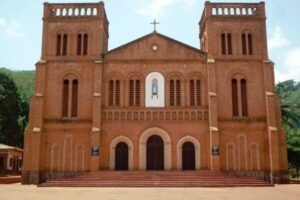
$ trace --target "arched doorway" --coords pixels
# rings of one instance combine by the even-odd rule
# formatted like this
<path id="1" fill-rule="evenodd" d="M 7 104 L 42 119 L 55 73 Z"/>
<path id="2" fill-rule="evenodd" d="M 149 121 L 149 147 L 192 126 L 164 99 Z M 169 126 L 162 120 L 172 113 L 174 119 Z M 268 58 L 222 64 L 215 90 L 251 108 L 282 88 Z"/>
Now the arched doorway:
<path id="1" fill-rule="evenodd" d="M 191 142 L 185 142 L 182 146 L 182 169 L 185 170 L 195 170 L 195 147 L 193 143 Z"/>
<path id="2" fill-rule="evenodd" d="M 164 143 L 161 137 L 157 135 L 152 135 L 154 136 L 149 137 L 147 141 L 147 153 L 146 151 L 147 157 L 147 162 L 146 160 L 147 166 L 147 170 L 164 170 Z"/>
<path id="3" fill-rule="evenodd" d="M 116 145 L 115 154 L 115 170 L 128 170 L 128 145 L 124 142 L 120 142 Z"/>

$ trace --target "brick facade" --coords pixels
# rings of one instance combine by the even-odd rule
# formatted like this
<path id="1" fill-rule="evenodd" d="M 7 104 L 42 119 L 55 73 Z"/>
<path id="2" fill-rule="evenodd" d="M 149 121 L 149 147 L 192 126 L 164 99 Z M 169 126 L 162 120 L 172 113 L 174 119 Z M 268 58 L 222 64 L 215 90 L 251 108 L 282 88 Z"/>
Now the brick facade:
<path id="1" fill-rule="evenodd" d="M 194 48 L 161 34 L 156 31 L 115 49 L 108 51 L 108 23 L 103 2 L 88 4 L 44 4 L 42 57 L 36 65 L 35 95 L 31 98 L 29 127 L 25 137 L 23 177 L 23 184 L 36 184 L 55 177 L 76 175 L 85 172 L 117 169 L 120 162 L 115 160 L 126 157 L 125 168 L 129 170 L 142 170 L 149 169 L 149 148 L 149 142 L 153 135 L 159 136 L 163 145 L 163 170 L 181 170 L 187 167 L 186 162 L 196 170 L 207 169 L 227 172 L 239 175 L 257 176 L 276 183 L 285 182 L 287 178 L 287 163 L 285 134 L 280 125 L 280 115 L 279 102 L 274 89 L 274 64 L 269 60 L 267 46 L 264 3 L 206 3 L 199 25 L 201 49 Z M 150 101 L 163 101 L 163 106 L 147 106 L 146 97 Z M 161 78 L 146 78 L 155 71 Z M 188 144 L 193 151 L 188 151 Z M 187 160 L 188 154 L 193 158 Z"/>

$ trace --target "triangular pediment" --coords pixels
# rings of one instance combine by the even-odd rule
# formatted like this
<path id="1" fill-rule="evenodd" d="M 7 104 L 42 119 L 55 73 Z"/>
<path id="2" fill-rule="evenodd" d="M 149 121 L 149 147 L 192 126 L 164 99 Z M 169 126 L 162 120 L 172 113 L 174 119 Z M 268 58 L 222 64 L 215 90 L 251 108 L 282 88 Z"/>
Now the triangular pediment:
<path id="1" fill-rule="evenodd" d="M 106 56 L 106 59 L 111 60 L 173 60 L 171 59 L 178 60 L 206 60 L 207 54 L 198 49 L 185 44 L 178 41 L 156 32 L 151 33 L 126 44 L 111 50 L 110 50 Z"/>

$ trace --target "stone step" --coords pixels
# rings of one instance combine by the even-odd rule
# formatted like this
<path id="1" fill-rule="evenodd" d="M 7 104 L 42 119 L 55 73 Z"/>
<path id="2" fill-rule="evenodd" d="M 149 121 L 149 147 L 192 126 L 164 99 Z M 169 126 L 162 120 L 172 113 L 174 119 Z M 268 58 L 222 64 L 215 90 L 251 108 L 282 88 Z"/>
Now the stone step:
<path id="1" fill-rule="evenodd" d="M 103 171 L 87 173 L 81 176 L 70 178 L 61 178 L 54 180 L 50 180 L 40 185 L 42 187 L 246 187 L 244 186 L 252 187 L 273 186 L 273 185 L 260 179 L 245 177 L 239 177 L 231 176 L 222 172 L 218 172 L 201 170 L 202 171 Z"/>

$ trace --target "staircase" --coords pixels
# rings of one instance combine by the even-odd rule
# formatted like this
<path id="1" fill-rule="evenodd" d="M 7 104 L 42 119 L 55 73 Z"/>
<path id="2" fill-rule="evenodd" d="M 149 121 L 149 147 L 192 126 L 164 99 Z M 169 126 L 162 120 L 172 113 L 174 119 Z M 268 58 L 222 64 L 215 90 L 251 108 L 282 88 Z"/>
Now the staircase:
<path id="1" fill-rule="evenodd" d="M 81 176 L 70 178 L 61 178 L 48 181 L 39 185 L 41 187 L 251 187 L 272 186 L 274 185 L 259 179 L 246 177 L 236 177 L 220 172 L 205 171 L 201 170 L 202 171 L 103 171 L 87 173 Z"/>

